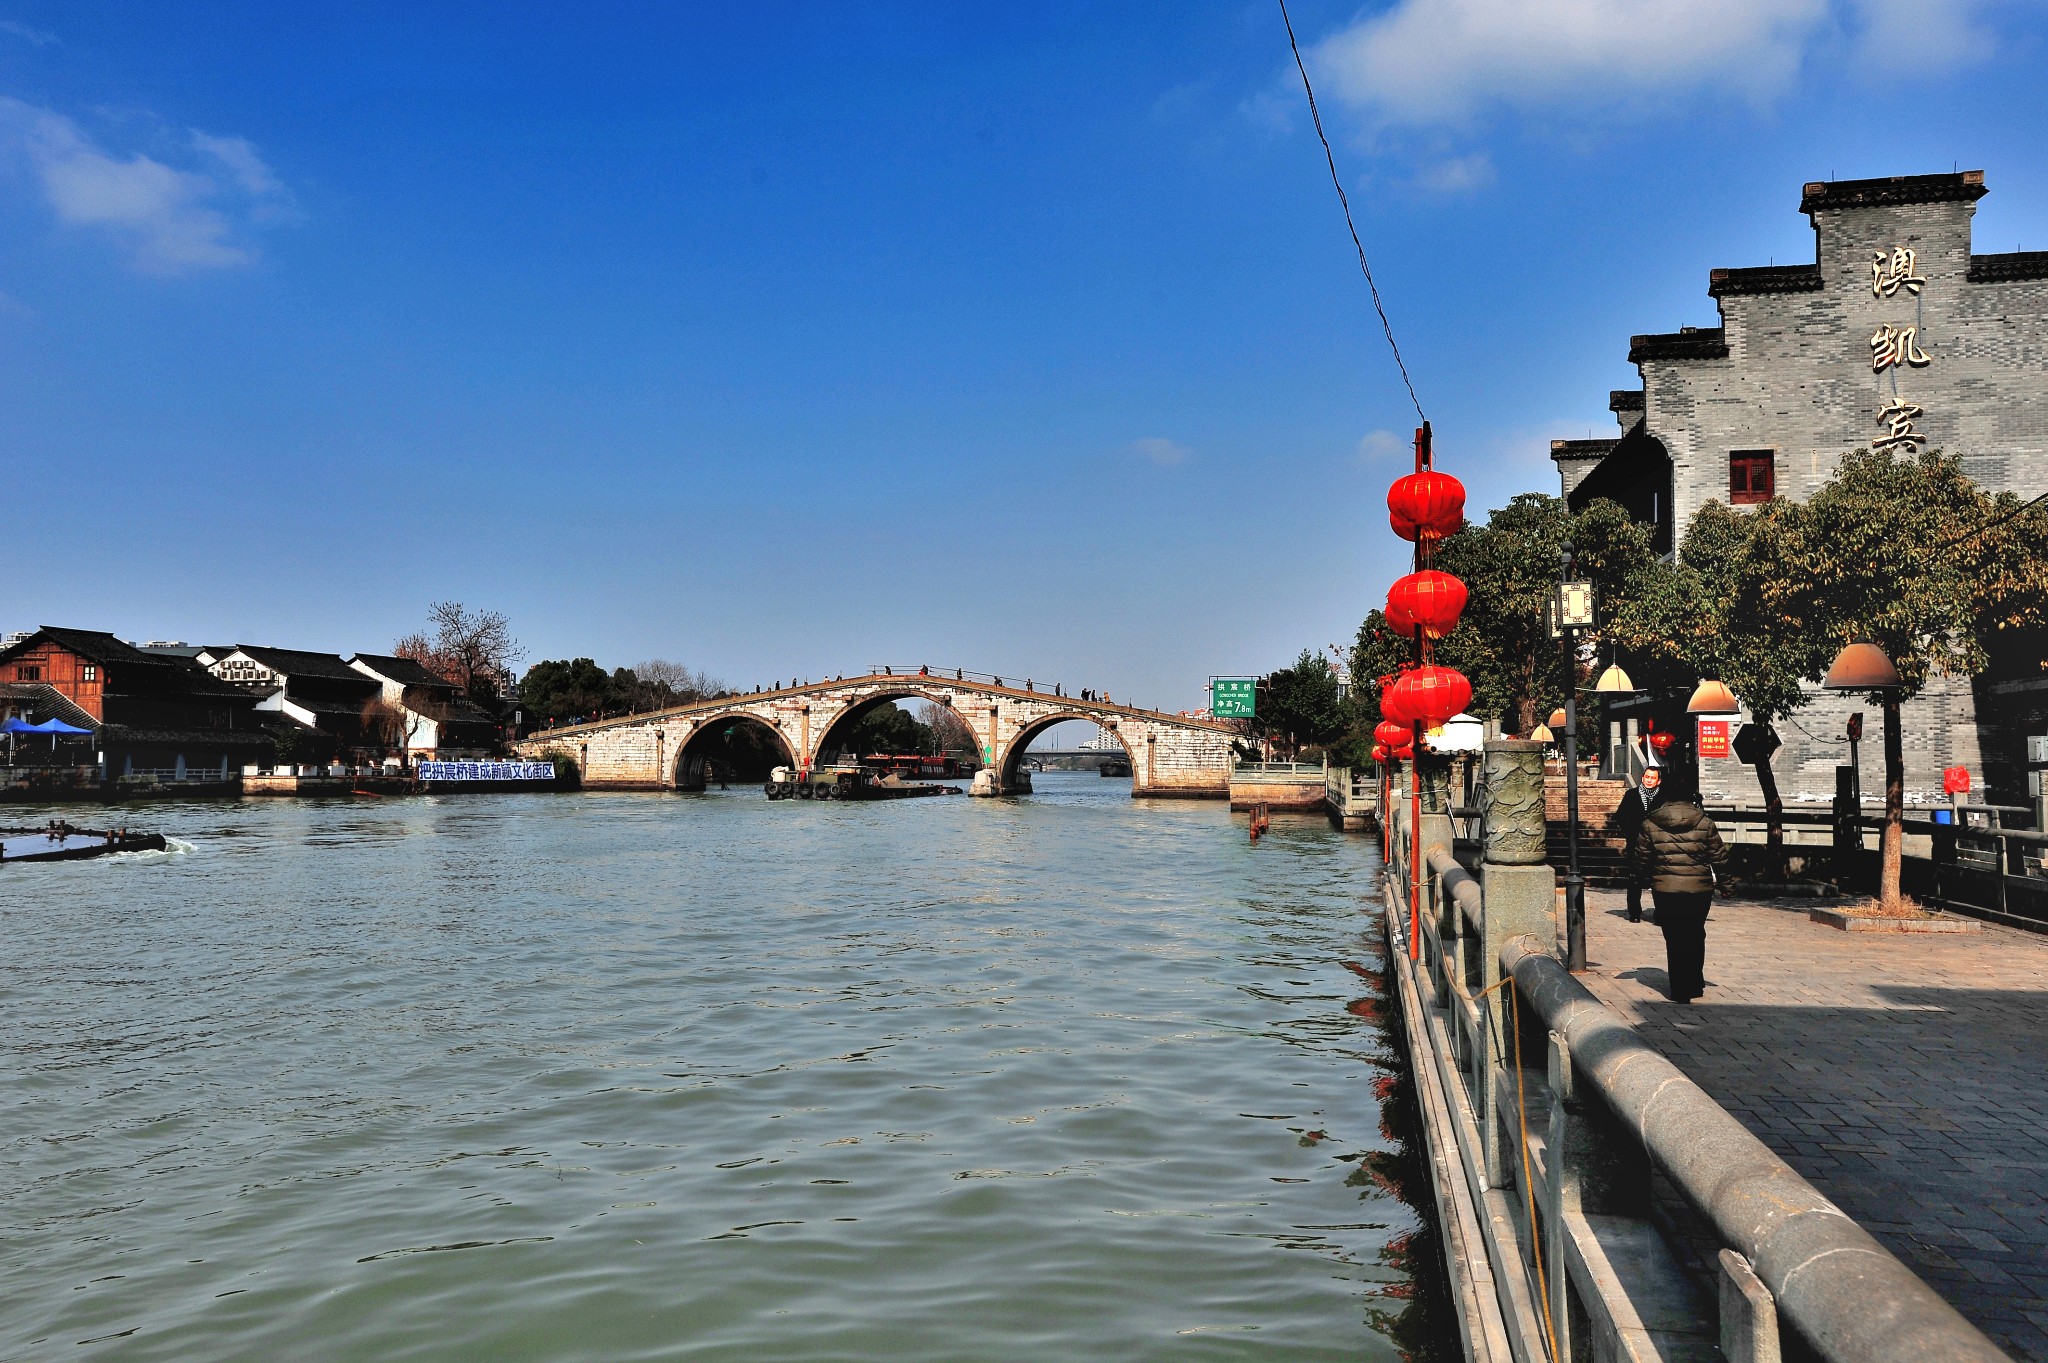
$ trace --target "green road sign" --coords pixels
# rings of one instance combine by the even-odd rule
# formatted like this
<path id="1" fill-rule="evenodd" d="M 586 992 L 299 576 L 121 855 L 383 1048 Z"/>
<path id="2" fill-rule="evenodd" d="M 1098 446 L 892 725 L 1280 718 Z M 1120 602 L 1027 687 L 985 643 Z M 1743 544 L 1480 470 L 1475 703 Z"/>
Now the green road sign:
<path id="1" fill-rule="evenodd" d="M 1211 715 L 1219 719 L 1255 717 L 1256 697 L 1256 678 L 1211 678 Z"/>

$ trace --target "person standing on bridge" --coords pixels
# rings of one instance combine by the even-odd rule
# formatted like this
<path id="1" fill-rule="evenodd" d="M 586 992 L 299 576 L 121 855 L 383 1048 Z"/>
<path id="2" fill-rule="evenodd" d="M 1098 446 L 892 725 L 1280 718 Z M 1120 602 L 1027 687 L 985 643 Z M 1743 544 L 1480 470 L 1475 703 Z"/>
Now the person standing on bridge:
<path id="1" fill-rule="evenodd" d="M 1664 798 L 1648 812 L 1629 849 L 1627 869 L 1631 886 L 1649 885 L 1654 897 L 1656 921 L 1666 941 L 1669 996 L 1675 1002 L 1688 1004 L 1702 995 L 1706 921 L 1715 886 L 1715 868 L 1728 862 L 1728 851 L 1715 825 L 1700 806 L 1696 784 L 1678 788 L 1678 781 L 1666 776 Z"/>

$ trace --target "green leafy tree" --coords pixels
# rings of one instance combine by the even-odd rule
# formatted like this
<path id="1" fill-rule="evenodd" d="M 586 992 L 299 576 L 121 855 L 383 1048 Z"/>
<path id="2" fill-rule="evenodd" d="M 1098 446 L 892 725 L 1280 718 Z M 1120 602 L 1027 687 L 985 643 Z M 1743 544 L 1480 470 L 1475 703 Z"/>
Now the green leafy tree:
<path id="1" fill-rule="evenodd" d="M 931 728 L 909 712 L 893 704 L 881 704 L 853 720 L 838 739 L 841 752 L 849 756 L 876 755 L 935 755 L 941 751 L 938 737 Z"/>
<path id="2" fill-rule="evenodd" d="M 619 680 L 586 657 L 567 660 L 545 660 L 530 667 L 520 681 L 519 695 L 529 723 L 566 722 L 627 708 Z"/>
<path id="3" fill-rule="evenodd" d="M 1903 791 L 1896 702 L 1917 694 L 1934 676 L 1975 674 L 1992 665 L 1998 644 L 2008 643 L 2006 665 L 2040 667 L 2042 631 L 2048 624 L 2048 512 L 2023 506 L 2012 494 L 1987 495 L 1964 475 L 1958 460 L 1939 452 L 1903 457 L 1860 450 L 1847 457 L 1827 484 L 1804 504 L 1777 499 L 1745 511 L 1709 502 L 1693 519 L 1674 565 L 1645 579 L 1642 592 L 1612 622 L 1615 636 L 1683 682 L 1687 670 L 1727 682 L 1760 724 L 1772 724 L 1807 704 L 1840 646 L 1858 637 L 1875 643 L 1895 661 L 1903 684 L 1894 697 L 1872 697 L 1885 709 L 1887 763 L 1883 898 L 1897 901 Z M 1767 749 L 1754 765 L 1770 816 L 1769 840 L 1774 861 L 1783 858 L 1782 802 Z"/>
<path id="4" fill-rule="evenodd" d="M 1919 693 L 1933 677 L 1974 674 L 1986 670 L 2000 636 L 2037 639 L 2048 618 L 2048 513 L 2007 493 L 1988 495 L 1964 475 L 1959 459 L 1937 451 L 1902 458 L 1860 449 L 1844 460 L 1833 478 L 1801 510 L 1781 586 L 1788 609 L 1836 647 L 1860 636 L 1880 646 L 1896 664 L 1902 685 L 1892 696 L 1876 696 L 1885 713 L 1886 819 L 1882 844 L 1881 898 L 1889 904 L 1899 900 L 1903 807 L 1903 766 L 1898 703 Z"/>
<path id="5" fill-rule="evenodd" d="M 1305 648 L 1292 666 L 1272 673 L 1261 680 L 1257 704 L 1259 729 L 1291 751 L 1333 743 L 1342 738 L 1351 726 L 1351 715 L 1344 704 L 1337 673 L 1328 658 Z"/>

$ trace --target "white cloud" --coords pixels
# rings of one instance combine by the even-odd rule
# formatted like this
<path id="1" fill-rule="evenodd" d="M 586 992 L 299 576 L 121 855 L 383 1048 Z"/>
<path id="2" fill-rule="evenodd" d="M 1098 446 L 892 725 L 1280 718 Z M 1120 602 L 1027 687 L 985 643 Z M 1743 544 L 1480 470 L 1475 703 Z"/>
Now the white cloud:
<path id="1" fill-rule="evenodd" d="M 1582 110 L 1610 110 L 1708 88 L 1760 102 L 1787 90 L 1815 52 L 1850 36 L 1860 64 L 1884 68 L 1908 61 L 1921 69 L 1959 64 L 1986 54 L 1991 43 L 1975 20 L 1985 0 L 1618 0 L 1402 0 L 1318 44 L 1312 62 L 1335 95 L 1385 127 L 1466 125 L 1492 109 L 1567 106 Z"/>
<path id="2" fill-rule="evenodd" d="M 0 32 L 23 40 L 38 48 L 58 43 L 58 36 L 50 31 L 36 29 L 17 21 L 0 19 Z"/>
<path id="3" fill-rule="evenodd" d="M 1146 437 L 1133 442 L 1130 451 L 1161 467 L 1174 467 L 1184 462 L 1190 452 L 1186 447 L 1164 437 Z"/>
<path id="4" fill-rule="evenodd" d="M 71 118 L 13 99 L 0 98 L 0 134 L 13 152 L 24 157 L 59 223 L 105 232 L 124 246 L 134 267 L 149 273 L 174 274 L 244 265 L 254 258 L 244 230 L 251 223 L 289 219 L 297 210 L 289 194 L 246 139 L 192 132 L 188 146 L 208 170 L 184 169 L 141 152 L 122 154 L 104 149 Z"/>
<path id="5" fill-rule="evenodd" d="M 1411 451 L 1413 445 L 1394 432 L 1386 429 L 1375 429 L 1360 439 L 1357 449 L 1357 455 L 1362 461 L 1373 462 Z"/>
<path id="6" fill-rule="evenodd" d="M 1403 0 L 1393 8 L 1363 20 L 1318 46 L 1317 63 L 1340 97 L 1392 124 L 1461 123 L 1495 105 L 1531 105 L 1566 99 L 1604 103 L 1646 92 L 1711 82 L 1759 96 L 1781 89 L 1795 75 L 1807 35 L 1828 14 L 1825 0 L 1584 0 Z"/>
<path id="7" fill-rule="evenodd" d="M 1490 156 L 1483 151 L 1461 156 L 1449 157 L 1425 166 L 1417 175 L 1417 183 L 1425 190 L 1440 194 L 1458 194 L 1483 188 L 1495 179 L 1495 170 Z"/>

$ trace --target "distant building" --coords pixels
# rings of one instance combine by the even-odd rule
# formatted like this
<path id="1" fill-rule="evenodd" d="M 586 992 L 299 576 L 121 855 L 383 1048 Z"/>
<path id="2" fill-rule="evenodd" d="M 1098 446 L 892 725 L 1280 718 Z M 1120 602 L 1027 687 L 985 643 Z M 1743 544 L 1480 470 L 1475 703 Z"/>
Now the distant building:
<path id="1" fill-rule="evenodd" d="M 327 736 L 335 749 L 343 751 L 383 745 L 383 734 L 376 732 L 378 687 L 334 654 L 239 644 L 230 649 L 199 649 L 199 660 L 212 675 L 257 697 L 257 709 L 275 714 Z"/>
<path id="2" fill-rule="evenodd" d="M 2048 251 L 1976 254 L 1970 230 L 1976 201 L 1987 192 L 1982 171 L 1805 184 L 1800 205 L 1816 231 L 1815 263 L 1711 270 L 1708 291 L 1720 310 L 1721 326 L 1633 336 L 1629 353 L 1644 386 L 1609 394 L 1621 434 L 1611 439 L 1552 441 L 1564 496 L 1575 511 L 1597 498 L 1612 499 L 1650 527 L 1660 552 L 1680 545 L 1693 516 L 1710 499 L 1736 506 L 1812 495 L 1853 449 L 1944 450 L 1983 488 L 2031 497 L 2048 490 Z M 1907 785 L 1917 797 L 1938 797 L 1944 767 L 1967 766 L 2013 804 L 2023 792 L 2023 738 L 2048 728 L 2048 682 L 2036 677 L 1938 680 L 1905 708 Z M 1826 693 L 1777 729 L 1784 744 L 1776 764 L 1787 798 L 1832 796 L 1836 764 L 1846 761 L 1845 720 L 1865 702 Z M 1702 763 L 1702 785 L 1713 796 L 1755 793 L 1746 770 L 1730 760 Z M 1625 750 L 1656 703 L 1614 707 L 1625 719 L 1608 734 L 1610 762 Z M 1684 718 L 1655 713 L 1661 727 Z"/>
<path id="3" fill-rule="evenodd" d="M 347 664 L 359 675 L 376 683 L 383 704 L 401 715 L 403 746 L 410 756 L 427 759 L 487 753 L 495 749 L 501 736 L 497 719 L 465 698 L 462 688 L 432 672 L 413 659 L 357 653 Z"/>
<path id="4" fill-rule="evenodd" d="M 273 748 L 249 693 L 215 679 L 194 660 L 141 650 L 107 633 L 45 626 L 0 649 L 0 684 L 7 686 L 7 705 L 27 705 L 35 718 L 57 717 L 93 729 L 93 761 L 110 777 L 151 772 L 172 779 L 237 776 L 245 763 L 268 762 Z"/>

